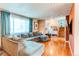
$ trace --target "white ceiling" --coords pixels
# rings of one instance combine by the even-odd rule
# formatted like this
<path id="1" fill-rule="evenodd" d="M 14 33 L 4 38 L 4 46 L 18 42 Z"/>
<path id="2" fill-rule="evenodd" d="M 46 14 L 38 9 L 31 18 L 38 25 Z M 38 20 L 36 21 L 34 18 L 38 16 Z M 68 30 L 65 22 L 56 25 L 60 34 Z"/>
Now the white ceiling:
<path id="1" fill-rule="evenodd" d="M 23 15 L 28 17 L 39 18 L 47 18 L 54 17 L 52 18 L 57 17 L 69 15 L 71 7 L 71 4 L 67 3 L 0 3 L 0 8 L 4 10 L 5 10 L 18 14 Z"/>

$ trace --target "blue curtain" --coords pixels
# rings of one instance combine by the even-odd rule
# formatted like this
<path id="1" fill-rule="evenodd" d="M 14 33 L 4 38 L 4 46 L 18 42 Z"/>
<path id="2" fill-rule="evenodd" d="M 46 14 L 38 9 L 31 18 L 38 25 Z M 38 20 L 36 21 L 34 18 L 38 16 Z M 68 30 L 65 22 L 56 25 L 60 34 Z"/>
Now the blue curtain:
<path id="1" fill-rule="evenodd" d="M 10 33 L 10 13 L 8 12 L 2 11 L 1 14 L 1 35 L 4 36 L 5 35 L 9 35 Z"/>
<path id="2" fill-rule="evenodd" d="M 29 25 L 29 32 L 32 32 L 32 24 L 33 20 L 34 19 L 30 18 Z"/>

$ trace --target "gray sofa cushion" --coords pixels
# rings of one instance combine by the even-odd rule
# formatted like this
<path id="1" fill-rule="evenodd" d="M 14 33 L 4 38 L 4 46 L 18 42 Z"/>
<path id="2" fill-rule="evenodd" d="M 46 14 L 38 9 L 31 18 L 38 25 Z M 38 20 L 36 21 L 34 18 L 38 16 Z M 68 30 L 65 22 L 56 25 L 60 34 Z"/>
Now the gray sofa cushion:
<path id="1" fill-rule="evenodd" d="M 40 41 L 48 41 L 48 37 L 45 35 L 43 35 L 39 37 Z"/>
<path id="2" fill-rule="evenodd" d="M 19 53 L 22 57 L 22 55 L 25 56 L 29 56 L 36 55 L 39 56 L 37 55 L 42 55 L 44 51 L 44 47 L 45 49 L 44 45 L 33 41 L 23 41 L 24 46 L 25 46 Z"/>
<path id="3" fill-rule="evenodd" d="M 33 37 L 34 36 L 33 33 L 29 33 L 28 35 L 29 37 Z"/>
<path id="4" fill-rule="evenodd" d="M 21 37 L 24 38 L 28 38 L 29 37 L 28 33 L 26 34 L 21 34 Z"/>

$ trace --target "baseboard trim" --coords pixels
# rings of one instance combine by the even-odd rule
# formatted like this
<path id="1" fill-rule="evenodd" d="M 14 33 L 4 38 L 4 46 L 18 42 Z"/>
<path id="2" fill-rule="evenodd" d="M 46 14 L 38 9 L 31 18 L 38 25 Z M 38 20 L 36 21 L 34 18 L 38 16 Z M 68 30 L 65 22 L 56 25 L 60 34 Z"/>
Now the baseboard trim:
<path id="1" fill-rule="evenodd" d="M 72 52 L 71 45 L 70 47 L 70 42 L 68 41 L 65 42 L 69 43 L 69 47 L 71 52 L 71 55 L 74 56 Z"/>

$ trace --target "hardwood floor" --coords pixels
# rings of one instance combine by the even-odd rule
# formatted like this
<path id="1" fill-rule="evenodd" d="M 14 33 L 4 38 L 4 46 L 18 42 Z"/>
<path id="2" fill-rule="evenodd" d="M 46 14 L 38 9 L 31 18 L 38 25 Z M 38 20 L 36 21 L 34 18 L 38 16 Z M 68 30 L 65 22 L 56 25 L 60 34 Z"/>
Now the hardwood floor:
<path id="1" fill-rule="evenodd" d="M 45 50 L 42 56 L 71 56 L 71 51 L 70 50 L 69 43 L 67 41 L 65 44 L 64 38 L 54 37 L 53 37 L 48 40 L 50 41 L 44 42 L 40 42 L 45 45 Z M 5 52 L 0 56 L 11 56 Z"/>
<path id="2" fill-rule="evenodd" d="M 50 38 L 50 41 L 46 42 L 43 42 L 41 43 L 45 45 L 45 51 L 43 55 L 44 56 L 71 56 L 71 52 L 69 47 L 69 43 L 67 41 L 65 44 L 64 38 L 54 37 Z"/>

